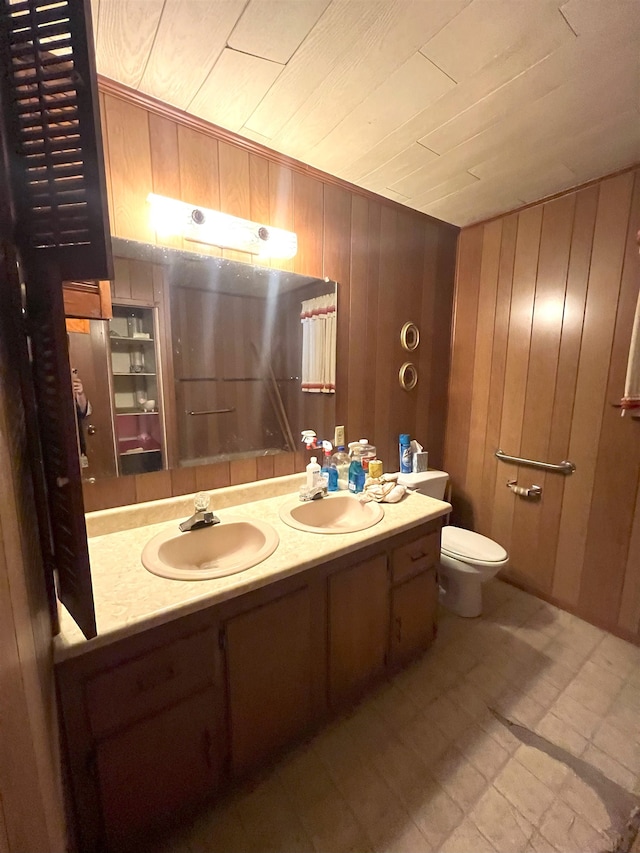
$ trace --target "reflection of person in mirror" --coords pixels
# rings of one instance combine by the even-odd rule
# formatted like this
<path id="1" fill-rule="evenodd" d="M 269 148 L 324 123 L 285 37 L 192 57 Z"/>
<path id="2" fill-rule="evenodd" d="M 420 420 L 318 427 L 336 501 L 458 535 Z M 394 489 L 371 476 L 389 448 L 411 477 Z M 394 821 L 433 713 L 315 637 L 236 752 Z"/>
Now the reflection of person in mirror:
<path id="1" fill-rule="evenodd" d="M 86 396 L 83 385 L 76 368 L 72 368 L 72 387 L 77 420 L 79 444 L 81 457 L 81 467 L 87 467 L 88 461 L 86 450 L 86 442 L 83 424 L 84 420 L 91 414 L 92 410 L 90 403 Z"/>

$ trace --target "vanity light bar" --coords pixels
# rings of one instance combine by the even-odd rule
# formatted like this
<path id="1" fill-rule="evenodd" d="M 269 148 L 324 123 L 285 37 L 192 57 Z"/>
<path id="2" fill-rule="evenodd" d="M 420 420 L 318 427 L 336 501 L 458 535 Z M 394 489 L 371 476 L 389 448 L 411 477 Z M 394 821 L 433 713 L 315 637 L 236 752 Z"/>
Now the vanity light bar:
<path id="1" fill-rule="evenodd" d="M 263 258 L 275 258 L 286 259 L 293 258 L 297 252 L 297 235 L 293 232 L 267 226 L 220 212 L 152 193 L 147 198 L 151 212 L 151 226 L 161 236 L 181 236 L 186 240 L 250 253 Z"/>

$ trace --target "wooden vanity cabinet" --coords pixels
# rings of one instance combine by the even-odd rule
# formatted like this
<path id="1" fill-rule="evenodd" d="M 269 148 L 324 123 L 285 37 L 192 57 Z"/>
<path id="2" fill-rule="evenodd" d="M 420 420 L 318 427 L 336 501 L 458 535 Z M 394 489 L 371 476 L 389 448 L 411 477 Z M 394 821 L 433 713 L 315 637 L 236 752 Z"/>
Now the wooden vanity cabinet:
<path id="1" fill-rule="evenodd" d="M 133 725 L 97 742 L 95 749 L 95 771 L 100 791 L 101 808 L 107 847 L 111 850 L 136 849 L 138 837 L 150 829 L 155 829 L 170 816 L 207 799 L 219 787 L 222 775 L 222 754 L 223 733 L 216 725 L 216 688 L 209 687 Z"/>
<path id="2" fill-rule="evenodd" d="M 440 550 L 440 529 L 419 536 L 392 550 L 390 558 L 391 579 L 390 662 L 392 667 L 400 666 L 427 648 L 435 638 L 437 605 L 439 591 L 437 573 Z"/>
<path id="3" fill-rule="evenodd" d="M 387 659 L 389 624 L 389 580 L 386 554 L 381 554 L 373 558 L 333 573 L 328 577 L 329 691 L 329 703 L 332 708 L 338 707 L 357 697 L 372 682 L 382 675 Z"/>
<path id="4" fill-rule="evenodd" d="M 353 702 L 373 683 L 430 646 L 435 634 L 440 521 L 434 521 L 253 591 L 58 664 L 57 673 L 67 759 L 67 776 L 76 827 L 73 849 L 84 852 L 137 850 L 139 836 L 174 820 L 236 779 L 246 775 L 316 727 L 334 711 Z"/>
<path id="5" fill-rule="evenodd" d="M 139 838 L 148 831 L 172 822 L 176 815 L 211 796 L 221 785 L 226 763 L 225 698 L 222 660 L 217 627 L 200 613 L 58 664 L 56 668 L 66 751 L 65 768 L 74 828 L 73 849 L 80 851 L 125 851 L 139 849 Z"/>
<path id="6" fill-rule="evenodd" d="M 239 776 L 271 756 L 279 749 L 309 728 L 313 716 L 311 634 L 311 594 L 307 586 L 227 620 L 223 628 L 226 664 L 228 700 L 231 771 L 234 776 Z"/>
<path id="7" fill-rule="evenodd" d="M 435 637 L 435 618 L 438 599 L 438 586 L 435 566 L 392 589 L 391 602 L 390 662 L 394 665 L 401 665 L 429 647 Z"/>

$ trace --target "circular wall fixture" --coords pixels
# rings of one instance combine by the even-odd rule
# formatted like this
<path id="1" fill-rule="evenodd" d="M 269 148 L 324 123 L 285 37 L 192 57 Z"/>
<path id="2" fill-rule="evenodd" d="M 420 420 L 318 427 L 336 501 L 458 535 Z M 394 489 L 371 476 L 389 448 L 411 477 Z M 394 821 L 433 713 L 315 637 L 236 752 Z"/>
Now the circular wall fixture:
<path id="1" fill-rule="evenodd" d="M 399 380 L 401 387 L 405 390 L 409 391 L 416 387 L 418 380 L 418 374 L 416 366 L 410 362 L 405 362 L 401 367 L 399 371 Z"/>
<path id="2" fill-rule="evenodd" d="M 400 336 L 402 347 L 408 351 L 413 351 L 418 347 L 420 340 L 420 333 L 418 327 L 413 322 L 406 322 L 402 327 Z"/>

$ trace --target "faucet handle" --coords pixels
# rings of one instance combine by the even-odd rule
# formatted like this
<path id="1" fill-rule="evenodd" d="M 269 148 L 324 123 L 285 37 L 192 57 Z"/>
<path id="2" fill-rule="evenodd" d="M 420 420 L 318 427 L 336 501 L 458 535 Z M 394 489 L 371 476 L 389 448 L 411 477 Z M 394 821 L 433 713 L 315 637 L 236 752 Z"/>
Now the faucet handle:
<path id="1" fill-rule="evenodd" d="M 207 510 L 209 506 L 210 502 L 210 495 L 205 492 L 200 492 L 196 494 L 194 501 L 194 507 L 196 512 L 203 512 Z"/>

